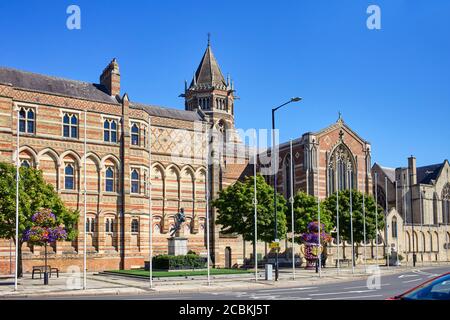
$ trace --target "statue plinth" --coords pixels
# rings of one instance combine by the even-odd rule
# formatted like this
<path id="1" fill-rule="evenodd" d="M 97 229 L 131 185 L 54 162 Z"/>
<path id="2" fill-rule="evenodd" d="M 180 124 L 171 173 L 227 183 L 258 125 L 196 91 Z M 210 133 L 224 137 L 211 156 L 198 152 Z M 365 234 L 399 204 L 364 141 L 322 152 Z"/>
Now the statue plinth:
<path id="1" fill-rule="evenodd" d="M 180 255 L 186 255 L 188 251 L 188 249 L 187 245 L 188 239 L 187 238 L 179 237 L 171 237 L 173 238 L 168 238 L 168 254 L 171 255 L 175 256 Z"/>

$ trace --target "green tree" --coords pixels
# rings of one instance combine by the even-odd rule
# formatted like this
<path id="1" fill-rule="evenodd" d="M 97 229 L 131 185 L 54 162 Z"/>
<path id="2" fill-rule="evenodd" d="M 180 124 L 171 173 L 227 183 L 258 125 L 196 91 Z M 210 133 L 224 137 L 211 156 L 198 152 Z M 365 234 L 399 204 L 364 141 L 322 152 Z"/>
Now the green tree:
<path id="1" fill-rule="evenodd" d="M 254 206 L 253 202 L 254 196 L 254 177 L 250 176 L 245 178 L 243 182 L 239 181 L 220 192 L 217 199 L 213 201 L 213 205 L 218 212 L 216 224 L 221 225 L 221 232 L 225 234 L 232 234 L 236 233 L 242 236 L 245 241 L 252 241 L 255 251 L 254 234 Z M 274 226 L 275 226 L 273 198 L 274 194 L 274 190 L 265 180 L 261 175 L 257 175 L 256 179 L 257 191 L 257 239 L 266 242 L 270 242 L 274 240 Z M 286 218 L 285 214 L 286 206 L 286 201 L 282 195 L 277 194 L 277 219 L 278 235 L 279 239 L 283 239 L 286 233 Z"/>
<path id="2" fill-rule="evenodd" d="M 352 206 L 353 228 L 353 237 L 354 243 L 358 246 L 364 239 L 364 227 L 363 202 L 363 193 L 356 190 L 352 190 Z M 339 233 L 342 240 L 350 241 L 351 237 L 350 220 L 350 190 L 339 191 Z M 364 195 L 366 241 L 375 239 L 376 235 L 376 206 L 374 198 L 368 194 Z M 332 213 L 333 223 L 336 226 L 336 194 L 333 194 L 324 201 L 324 206 Z M 382 206 L 378 206 L 378 230 L 382 230 L 384 227 L 384 214 Z"/>
<path id="3" fill-rule="evenodd" d="M 296 244 L 301 242 L 300 235 L 308 231 L 307 228 L 308 223 L 314 221 L 318 221 L 318 209 L 317 198 L 304 192 L 300 191 L 294 197 L 294 227 L 296 236 L 295 239 Z M 325 227 L 325 232 L 330 232 L 334 225 L 332 219 L 332 214 L 325 205 L 323 201 L 320 204 L 320 221 Z M 288 201 L 286 214 L 288 231 L 291 232 L 291 206 Z"/>
<path id="4" fill-rule="evenodd" d="M 33 215 L 42 208 L 50 208 L 55 215 L 58 225 L 63 225 L 67 231 L 68 236 L 67 240 L 73 240 L 77 236 L 76 226 L 79 215 L 78 211 L 73 211 L 66 208 L 51 184 L 46 183 L 40 170 L 20 167 L 19 192 L 19 213 L 18 276 L 22 276 L 23 273 L 21 248 L 23 243 L 22 237 L 25 230 L 34 226 L 32 219 Z M 10 164 L 0 163 L 0 238 L 15 239 L 16 207 L 16 167 Z"/>

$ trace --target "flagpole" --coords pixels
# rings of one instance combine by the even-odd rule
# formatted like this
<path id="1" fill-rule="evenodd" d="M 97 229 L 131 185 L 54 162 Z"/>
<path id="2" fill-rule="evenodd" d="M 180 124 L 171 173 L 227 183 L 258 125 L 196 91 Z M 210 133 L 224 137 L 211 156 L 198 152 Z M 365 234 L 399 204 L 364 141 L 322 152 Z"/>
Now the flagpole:
<path id="1" fill-rule="evenodd" d="M 257 251 L 257 186 L 256 182 L 257 172 L 257 138 L 256 131 L 255 129 L 254 136 L 254 234 L 254 251 L 255 273 L 255 283 L 258 279 L 258 270 Z"/>
<path id="2" fill-rule="evenodd" d="M 209 142 L 210 144 L 209 128 L 207 127 L 207 143 L 206 172 L 206 229 L 207 233 L 206 237 L 207 245 L 207 282 L 209 287 L 210 285 L 210 242 L 209 233 L 210 229 L 209 220 L 209 199 L 210 195 L 209 174 L 209 161 L 210 155 Z"/>
<path id="3" fill-rule="evenodd" d="M 375 215 L 376 232 L 375 235 L 376 253 L 376 264 L 378 267 L 378 192 L 377 187 L 378 183 L 378 175 L 376 171 L 375 173 L 375 204 L 376 202 L 375 210 L 376 208 Z"/>
<path id="4" fill-rule="evenodd" d="M 340 271 L 340 237 L 339 218 L 339 190 L 338 173 L 337 175 L 338 167 L 338 163 L 339 159 L 337 159 L 336 162 L 336 168 L 335 172 L 336 182 L 335 181 L 336 189 L 336 209 L 337 229 L 337 272 L 339 275 Z"/>
<path id="5" fill-rule="evenodd" d="M 420 216 L 420 220 L 422 236 L 424 236 L 423 227 L 423 214 L 422 197 L 422 192 L 420 189 L 420 184 L 419 186 L 419 205 L 420 213 L 419 211 Z M 426 245 L 427 244 L 422 241 L 422 247 L 423 245 L 421 257 L 422 262 L 422 266 L 424 266 L 424 262 L 423 258 L 425 250 Z M 423 240 L 422 238 L 421 240 Z"/>
<path id="6" fill-rule="evenodd" d="M 153 226 L 152 203 L 152 182 L 151 178 L 152 172 L 152 162 L 151 141 L 152 143 L 151 136 L 152 138 L 151 131 L 151 117 L 148 118 L 149 123 L 148 134 L 148 142 L 149 164 L 149 179 L 148 183 L 149 193 L 149 204 L 148 202 L 149 208 L 149 280 L 150 288 L 153 288 L 153 265 L 152 261 L 153 255 Z"/>
<path id="7" fill-rule="evenodd" d="M 319 246 L 317 251 L 319 256 L 318 259 L 318 264 L 319 277 L 321 277 L 321 249 L 320 251 L 321 243 L 321 239 L 320 234 L 321 236 L 320 208 L 320 192 L 319 187 L 320 181 L 319 177 L 320 169 L 319 171 L 320 165 L 320 164 L 318 160 L 317 161 L 317 196 L 318 216 L 318 242 Z M 319 155 L 319 149 L 316 154 Z"/>
<path id="8" fill-rule="evenodd" d="M 405 251 L 406 252 L 405 257 L 405 265 L 407 268 L 409 258 L 408 251 L 406 250 L 411 250 L 411 238 L 409 239 L 410 241 L 407 241 L 406 233 L 407 215 L 406 208 L 407 204 L 406 195 L 405 189 L 406 189 L 405 185 L 405 181 L 402 186 L 403 206 L 403 212 L 404 218 L 403 229 L 405 241 L 405 247 L 407 243 L 408 247 L 409 248 L 405 248 Z"/>
<path id="9" fill-rule="evenodd" d="M 398 226 L 398 222 L 396 225 L 396 233 L 395 231 L 396 239 L 396 252 L 397 250 L 396 257 L 396 266 L 399 266 L 399 243 Z M 397 183 L 397 179 L 395 182 L 395 196 L 396 210 L 398 214 L 398 200 Z"/>
<path id="10" fill-rule="evenodd" d="M 18 289 L 18 271 L 19 265 L 18 267 L 19 249 L 19 187 L 20 171 L 19 173 L 20 163 L 19 151 L 20 147 L 20 109 L 16 106 L 17 118 L 17 129 L 16 152 L 16 201 L 15 234 L 15 273 L 14 290 L 17 291 Z"/>
<path id="11" fill-rule="evenodd" d="M 432 255 L 433 241 L 433 237 L 431 229 L 431 225 L 433 221 L 431 216 L 430 214 L 430 218 L 428 222 L 428 230 L 430 237 L 430 244 L 429 257 L 429 261 L 430 267 L 432 264 Z M 425 199 L 426 201 L 426 195 L 424 192 Z"/>
<path id="12" fill-rule="evenodd" d="M 85 109 L 84 114 L 84 164 L 83 162 L 84 170 L 84 226 L 83 231 L 84 229 L 84 247 L 83 254 L 84 252 L 83 259 L 83 289 L 86 290 L 87 286 L 87 262 L 86 258 L 87 254 L 87 235 L 86 231 L 87 213 L 87 194 L 86 196 L 87 190 L 87 186 L 86 182 L 87 178 L 86 172 L 87 152 L 87 113 Z"/>
<path id="13" fill-rule="evenodd" d="M 350 226 L 351 236 L 352 256 L 352 274 L 354 274 L 355 270 L 355 260 L 354 262 L 355 256 L 354 248 L 353 231 L 353 207 L 352 209 L 353 203 L 352 204 L 353 198 L 353 194 L 352 196 L 353 190 L 353 185 L 351 181 L 351 177 L 349 176 L 350 196 Z M 353 174 L 352 171 L 348 171 L 348 175 Z"/>
<path id="14" fill-rule="evenodd" d="M 387 180 L 387 176 L 385 176 L 385 204 L 386 208 L 385 213 L 385 233 L 386 251 L 386 261 L 387 269 L 389 269 L 389 252 L 388 233 L 388 226 L 387 222 L 388 210 L 388 195 Z"/>
<path id="15" fill-rule="evenodd" d="M 294 199 L 293 195 L 294 191 L 293 176 L 293 152 L 292 139 L 290 139 L 290 194 L 291 214 L 291 219 L 292 241 L 292 266 L 293 278 L 295 281 L 295 253 L 294 249 L 295 239 L 295 232 L 294 211 Z"/>
<path id="16" fill-rule="evenodd" d="M 366 258 L 367 260 L 366 251 L 367 244 L 366 233 L 366 221 L 365 202 L 365 194 L 366 186 L 364 182 L 363 196 L 362 201 L 363 219 L 363 230 L 364 248 L 364 266 L 366 273 L 367 271 L 367 263 Z M 367 178 L 367 175 L 366 176 Z"/>

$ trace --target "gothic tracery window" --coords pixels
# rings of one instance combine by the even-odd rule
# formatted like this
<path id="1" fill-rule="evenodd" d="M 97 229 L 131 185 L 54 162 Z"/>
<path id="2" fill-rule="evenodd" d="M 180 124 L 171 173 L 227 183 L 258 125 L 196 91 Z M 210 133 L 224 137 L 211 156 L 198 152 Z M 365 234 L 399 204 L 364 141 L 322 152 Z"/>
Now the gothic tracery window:
<path id="1" fill-rule="evenodd" d="M 352 189 L 355 188 L 355 166 L 354 162 L 353 157 L 348 148 L 344 144 L 340 144 L 334 151 L 330 158 L 328 165 L 328 173 L 327 186 L 329 194 L 333 193 L 337 190 L 341 191 L 342 190 Z"/>
<path id="2" fill-rule="evenodd" d="M 447 183 L 443 189 L 442 194 L 442 213 L 443 221 L 445 224 L 449 224 L 450 212 L 450 183 Z"/>

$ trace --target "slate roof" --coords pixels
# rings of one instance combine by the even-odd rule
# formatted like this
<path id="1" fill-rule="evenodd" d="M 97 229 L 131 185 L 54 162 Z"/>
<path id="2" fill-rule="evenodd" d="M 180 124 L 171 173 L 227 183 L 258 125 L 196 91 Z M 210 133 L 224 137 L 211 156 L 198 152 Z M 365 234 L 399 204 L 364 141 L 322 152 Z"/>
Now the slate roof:
<path id="1" fill-rule="evenodd" d="M 431 181 L 437 179 L 439 174 L 441 170 L 444 165 L 444 163 L 440 163 L 442 164 L 437 164 L 426 166 L 421 167 L 417 167 L 417 182 L 423 184 L 431 184 Z"/>
<path id="2" fill-rule="evenodd" d="M 200 114 L 195 111 L 188 111 L 179 109 L 169 108 L 158 106 L 142 104 L 140 103 L 130 102 L 130 107 L 132 108 L 144 110 L 146 112 L 150 115 L 155 116 L 176 119 L 190 121 L 202 121 Z"/>
<path id="3" fill-rule="evenodd" d="M 385 174 L 391 182 L 395 182 L 395 168 L 391 168 L 379 166 L 380 168 Z"/>
<path id="4" fill-rule="evenodd" d="M 208 44 L 207 48 L 198 67 L 193 79 L 190 85 L 190 88 L 201 87 L 209 87 L 213 86 L 222 87 L 227 85 L 224 78 L 216 59 L 215 58 L 210 45 Z"/>
<path id="5" fill-rule="evenodd" d="M 110 103 L 118 103 L 116 99 L 108 94 L 106 88 L 99 84 L 70 80 L 39 74 L 4 67 L 0 67 L 0 83 L 6 84 L 10 84 L 17 88 L 45 93 L 54 94 L 89 100 Z"/>

